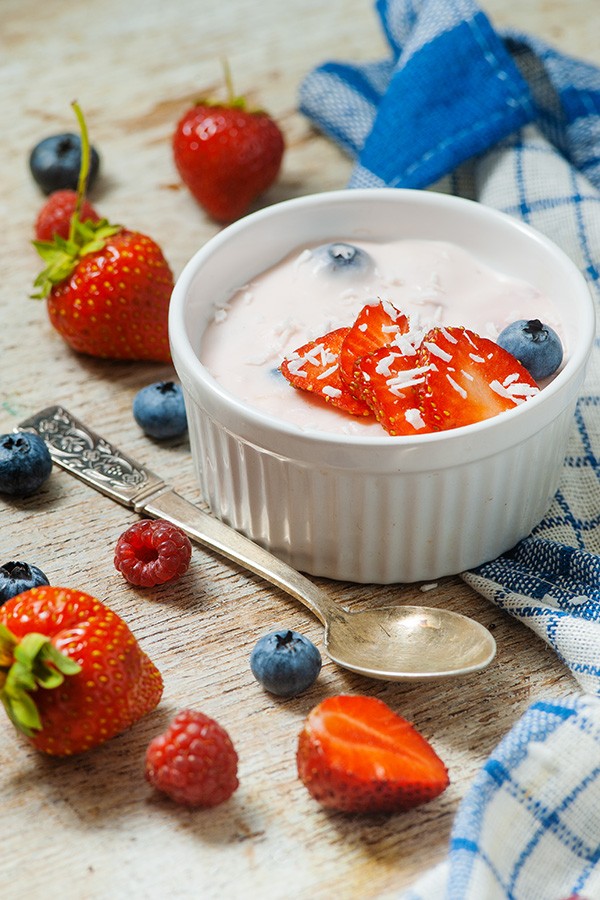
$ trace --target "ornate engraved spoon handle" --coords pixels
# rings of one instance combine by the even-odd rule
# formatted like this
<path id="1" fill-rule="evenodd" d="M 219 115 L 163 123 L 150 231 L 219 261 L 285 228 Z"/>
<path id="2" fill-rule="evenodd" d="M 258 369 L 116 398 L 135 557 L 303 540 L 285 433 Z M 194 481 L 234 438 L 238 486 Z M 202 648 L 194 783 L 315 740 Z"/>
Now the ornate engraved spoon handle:
<path id="1" fill-rule="evenodd" d="M 343 615 L 343 610 L 312 582 L 294 569 L 254 542 L 185 499 L 153 472 L 138 463 L 85 425 L 62 406 L 54 406 L 45 409 L 24 421 L 17 427 L 16 431 L 34 431 L 44 439 L 55 463 L 102 493 L 141 514 L 156 518 L 164 518 L 181 527 L 190 538 L 261 576 L 300 601 L 312 611 L 322 623 Z"/>

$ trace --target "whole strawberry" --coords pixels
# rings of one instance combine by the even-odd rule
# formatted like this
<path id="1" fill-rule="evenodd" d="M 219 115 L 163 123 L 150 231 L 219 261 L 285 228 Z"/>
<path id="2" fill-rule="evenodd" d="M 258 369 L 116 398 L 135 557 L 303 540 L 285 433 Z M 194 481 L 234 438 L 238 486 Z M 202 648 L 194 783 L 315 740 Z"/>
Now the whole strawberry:
<path id="1" fill-rule="evenodd" d="M 171 361 L 168 337 L 168 308 L 174 282 L 171 270 L 159 246 L 148 236 L 105 221 L 82 221 L 86 176 L 89 165 L 89 143 L 83 117 L 77 105 L 73 104 L 80 123 L 82 135 L 82 169 L 78 191 L 78 203 L 72 217 L 67 239 L 57 236 L 51 241 L 33 241 L 46 266 L 35 281 L 36 297 L 46 298 L 49 317 L 53 326 L 74 350 L 96 357 L 126 360 L 149 360 L 167 363 Z"/>
<path id="2" fill-rule="evenodd" d="M 77 223 L 71 240 L 66 241 L 57 237 L 52 243 L 34 242 L 47 267 L 34 283 L 40 290 L 37 296 L 46 297 L 49 317 L 53 326 L 74 350 L 95 357 L 125 360 L 149 360 L 168 363 L 170 359 L 167 324 L 169 302 L 173 286 L 172 273 L 158 245 L 145 235 L 110 225 L 104 220 L 98 223 Z"/>
<path id="3" fill-rule="evenodd" d="M 0 698 L 10 719 L 38 750 L 57 756 L 67 756 L 94 748 L 120 733 L 157 706 L 162 694 L 162 677 L 123 620 L 96 598 L 79 590 L 46 586 L 39 586 L 19 594 L 0 607 Z"/>
<path id="4" fill-rule="evenodd" d="M 68 189 L 62 189 L 52 193 L 41 208 L 36 219 L 34 228 L 36 239 L 40 241 L 52 241 L 57 234 L 66 240 L 69 236 L 71 220 L 76 210 L 78 202 L 78 192 Z M 88 201 L 84 199 L 79 210 L 79 216 L 82 221 L 90 220 L 97 221 L 101 218 L 94 208 Z"/>
<path id="5" fill-rule="evenodd" d="M 275 180 L 280 170 L 284 149 L 283 135 L 275 121 L 265 111 L 248 109 L 243 98 L 233 96 L 229 78 L 227 78 L 230 97 L 228 102 L 214 102 L 203 99 L 186 111 L 178 123 L 173 138 L 174 161 L 181 178 L 197 201 L 216 222 L 229 223 L 245 214 L 254 202 Z"/>

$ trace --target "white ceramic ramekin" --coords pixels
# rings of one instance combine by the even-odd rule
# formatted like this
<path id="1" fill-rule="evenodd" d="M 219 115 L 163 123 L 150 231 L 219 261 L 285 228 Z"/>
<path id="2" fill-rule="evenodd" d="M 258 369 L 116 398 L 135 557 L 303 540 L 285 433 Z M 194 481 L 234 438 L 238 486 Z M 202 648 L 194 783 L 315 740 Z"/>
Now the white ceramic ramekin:
<path id="1" fill-rule="evenodd" d="M 586 283 L 574 264 L 555 245 L 520 222 L 477 203 L 427 191 L 373 189 L 330 192 L 287 201 L 259 211 L 224 229 L 193 256 L 177 281 L 171 303 L 169 326 L 174 364 L 185 394 L 192 454 L 203 493 L 213 513 L 301 571 L 336 579 L 378 583 L 427 581 L 471 568 L 504 552 L 529 533 L 547 511 L 558 484 L 574 413 L 594 335 L 594 309 Z M 241 285 L 304 243 L 359 239 L 414 238 L 453 241 L 501 272 L 530 281 L 550 297 L 562 318 L 569 360 L 551 384 L 525 404 L 492 419 L 455 430 L 408 437 L 336 435 L 302 431 L 248 406 L 221 387 L 197 358 L 201 335 L 218 307 Z"/>

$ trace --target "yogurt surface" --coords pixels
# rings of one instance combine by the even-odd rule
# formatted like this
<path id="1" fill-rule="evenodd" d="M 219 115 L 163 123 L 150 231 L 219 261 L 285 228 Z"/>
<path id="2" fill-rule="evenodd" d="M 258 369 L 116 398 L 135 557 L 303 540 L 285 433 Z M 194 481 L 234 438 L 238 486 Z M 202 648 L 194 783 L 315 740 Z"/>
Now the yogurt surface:
<path id="1" fill-rule="evenodd" d="M 201 341 L 199 359 L 226 390 L 250 405 L 305 430 L 362 435 L 382 435 L 382 428 L 374 419 L 351 416 L 291 386 L 278 370 L 284 358 L 304 344 L 338 327 L 350 326 L 364 304 L 377 299 L 387 300 L 409 317 L 412 329 L 426 330 L 434 325 L 463 326 L 494 341 L 502 329 L 515 320 L 537 318 L 554 328 L 563 340 L 560 321 L 549 299 L 531 284 L 495 271 L 455 244 L 419 239 L 386 242 L 351 241 L 367 256 L 360 256 L 361 264 L 344 266 L 334 269 L 324 263 L 323 251 L 314 246 L 297 248 L 278 264 L 239 288 L 224 306 L 218 308 Z"/>

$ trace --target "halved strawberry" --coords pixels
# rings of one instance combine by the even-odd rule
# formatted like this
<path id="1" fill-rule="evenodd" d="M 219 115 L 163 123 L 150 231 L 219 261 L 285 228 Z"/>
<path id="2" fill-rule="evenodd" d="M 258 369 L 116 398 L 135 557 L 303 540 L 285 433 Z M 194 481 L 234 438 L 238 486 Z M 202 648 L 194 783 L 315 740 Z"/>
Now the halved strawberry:
<path id="1" fill-rule="evenodd" d="M 372 414 L 366 403 L 354 397 L 347 386 L 342 380 L 339 365 L 339 357 L 343 341 L 350 329 L 340 328 L 304 345 L 284 360 L 280 368 L 282 373 L 294 387 L 313 393 L 338 408 L 357 416 L 367 416 Z"/>
<path id="2" fill-rule="evenodd" d="M 349 331 L 343 342 L 340 354 L 340 372 L 343 381 L 351 387 L 353 378 L 355 363 L 362 357 L 393 341 L 397 334 L 407 332 L 409 327 L 409 319 L 388 301 L 379 300 L 363 307 Z"/>
<path id="3" fill-rule="evenodd" d="M 326 699 L 310 712 L 300 733 L 297 754 L 297 770 L 300 778 L 312 796 L 325 807 L 346 812 L 387 812 L 407 810 L 432 800 L 443 792 L 449 784 L 448 770 L 426 739 L 407 721 L 393 712 L 385 703 L 375 698 L 361 695 L 338 695 Z"/>
<path id="4" fill-rule="evenodd" d="M 421 366 L 417 355 L 408 356 L 390 346 L 385 346 L 359 359 L 355 367 L 355 376 L 353 384 L 353 392 L 364 400 L 374 413 L 377 419 L 387 432 L 393 435 L 424 433 L 431 430 L 426 424 L 422 416 L 420 389 L 424 384 L 428 366 Z"/>
<path id="5" fill-rule="evenodd" d="M 515 407 L 540 391 L 537 384 L 525 368 L 509 353 L 490 340 L 462 327 L 439 327 L 431 330 L 424 337 L 420 352 L 421 365 L 428 366 L 422 398 L 424 419 L 429 427 L 434 430 L 455 428 L 483 420 Z"/>

